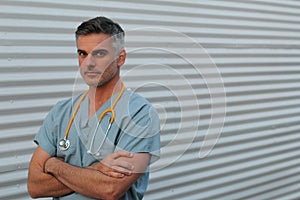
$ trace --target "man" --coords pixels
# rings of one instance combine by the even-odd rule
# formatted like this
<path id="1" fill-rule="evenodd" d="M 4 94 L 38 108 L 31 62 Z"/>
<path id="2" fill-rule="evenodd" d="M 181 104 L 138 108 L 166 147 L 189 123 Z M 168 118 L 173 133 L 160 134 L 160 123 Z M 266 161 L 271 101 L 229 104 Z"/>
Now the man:
<path id="1" fill-rule="evenodd" d="M 120 79 L 120 67 L 125 63 L 126 53 L 124 46 L 124 32 L 118 24 L 105 17 L 96 17 L 81 24 L 77 29 L 76 34 L 77 50 L 81 76 L 89 87 L 86 93 L 67 100 L 60 101 L 54 106 L 45 119 L 43 125 L 34 139 L 38 146 L 31 159 L 28 176 L 28 191 L 33 198 L 46 197 L 53 197 L 53 199 L 142 199 L 148 183 L 149 175 L 148 168 L 150 164 L 159 158 L 160 135 L 158 115 L 148 101 L 130 90 L 126 89 Z"/>

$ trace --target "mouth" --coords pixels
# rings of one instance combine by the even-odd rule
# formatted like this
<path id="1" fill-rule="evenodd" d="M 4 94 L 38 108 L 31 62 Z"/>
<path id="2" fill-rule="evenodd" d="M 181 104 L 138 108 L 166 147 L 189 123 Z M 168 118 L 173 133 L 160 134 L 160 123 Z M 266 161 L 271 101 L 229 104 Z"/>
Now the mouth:
<path id="1" fill-rule="evenodd" d="M 90 76 L 97 76 L 101 74 L 101 72 L 95 71 L 88 71 L 84 72 L 85 75 Z"/>

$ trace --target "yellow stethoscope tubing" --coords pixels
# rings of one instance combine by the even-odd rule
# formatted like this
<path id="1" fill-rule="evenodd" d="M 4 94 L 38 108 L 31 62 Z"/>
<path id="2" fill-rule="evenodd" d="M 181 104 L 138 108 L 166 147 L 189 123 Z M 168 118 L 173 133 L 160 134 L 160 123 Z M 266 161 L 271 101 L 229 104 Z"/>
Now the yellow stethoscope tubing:
<path id="1" fill-rule="evenodd" d="M 105 114 L 111 112 L 111 115 L 109 127 L 109 129 L 111 125 L 114 121 L 115 117 L 115 113 L 114 109 L 117 103 L 121 97 L 125 89 L 125 87 L 123 83 L 122 82 L 122 86 L 120 91 L 118 95 L 114 101 L 111 107 L 107 109 L 101 113 L 98 119 L 98 121 L 101 121 Z M 88 89 L 82 96 L 79 101 L 73 113 L 69 122 L 63 138 L 66 143 L 67 141 L 67 140 L 69 133 L 71 127 L 75 117 L 82 102 L 87 95 L 88 93 Z M 98 128 L 99 124 L 98 122 L 97 128 Z"/>
<path id="2" fill-rule="evenodd" d="M 68 124 L 67 128 L 65 132 L 64 139 L 66 140 L 68 136 L 69 132 L 75 117 L 80 106 L 82 102 L 88 93 L 88 91 L 86 91 L 82 96 L 79 101 L 74 111 Z"/>
<path id="3" fill-rule="evenodd" d="M 122 86 L 120 91 L 118 95 L 114 101 L 112 105 L 109 109 L 107 109 L 101 113 L 98 119 L 98 121 L 101 121 L 105 114 L 106 114 L 110 112 L 111 112 L 112 115 L 110 119 L 110 123 L 111 125 L 114 121 L 115 117 L 115 113 L 114 109 L 116 105 L 123 93 L 125 88 L 123 83 L 122 82 Z"/>

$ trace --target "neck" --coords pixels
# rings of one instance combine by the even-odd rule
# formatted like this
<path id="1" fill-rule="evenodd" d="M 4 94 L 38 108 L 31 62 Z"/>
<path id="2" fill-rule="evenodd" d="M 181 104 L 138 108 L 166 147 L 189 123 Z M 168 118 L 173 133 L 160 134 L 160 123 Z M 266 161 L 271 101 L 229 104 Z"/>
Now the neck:
<path id="1" fill-rule="evenodd" d="M 117 93 L 121 90 L 122 84 L 120 80 L 118 79 L 114 80 L 112 80 L 107 83 L 104 85 L 96 87 L 90 86 L 88 96 L 89 94 L 89 103 L 90 101 L 89 110 L 89 117 L 90 119 L 104 103 L 109 99 L 116 93 Z"/>

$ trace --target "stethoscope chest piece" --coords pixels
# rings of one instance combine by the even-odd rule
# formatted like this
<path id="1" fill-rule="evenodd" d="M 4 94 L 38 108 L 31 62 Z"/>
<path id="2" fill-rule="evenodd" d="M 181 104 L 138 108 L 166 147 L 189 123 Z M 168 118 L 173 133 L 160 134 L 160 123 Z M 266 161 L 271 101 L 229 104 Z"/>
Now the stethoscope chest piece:
<path id="1" fill-rule="evenodd" d="M 70 141 L 67 139 L 64 138 L 60 140 L 59 143 L 59 148 L 63 151 L 65 151 L 69 149 L 70 145 Z"/>

